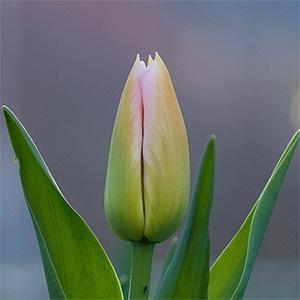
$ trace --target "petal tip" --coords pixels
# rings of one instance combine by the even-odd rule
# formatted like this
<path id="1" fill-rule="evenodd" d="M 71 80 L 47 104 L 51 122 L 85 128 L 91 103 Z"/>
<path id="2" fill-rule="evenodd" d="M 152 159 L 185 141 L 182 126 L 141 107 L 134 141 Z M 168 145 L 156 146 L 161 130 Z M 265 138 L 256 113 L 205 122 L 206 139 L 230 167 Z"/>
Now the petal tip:
<path id="1" fill-rule="evenodd" d="M 164 64 L 162 59 L 158 52 L 156 50 L 155 52 L 155 56 L 154 60 L 158 61 Z"/>
<path id="2" fill-rule="evenodd" d="M 144 60 L 143 62 L 140 58 L 140 54 L 138 53 L 137 52 L 136 58 L 134 62 L 133 67 L 143 67 L 143 69 L 146 69 L 146 64 L 145 66 Z"/>
<path id="3" fill-rule="evenodd" d="M 158 66 L 159 67 L 167 71 L 168 73 L 167 68 L 163 60 L 157 51 L 155 51 L 155 54 L 154 61 Z"/>
<path id="4" fill-rule="evenodd" d="M 147 68 L 148 68 L 152 65 L 153 61 L 153 59 L 151 55 L 148 55 L 148 57 Z"/>

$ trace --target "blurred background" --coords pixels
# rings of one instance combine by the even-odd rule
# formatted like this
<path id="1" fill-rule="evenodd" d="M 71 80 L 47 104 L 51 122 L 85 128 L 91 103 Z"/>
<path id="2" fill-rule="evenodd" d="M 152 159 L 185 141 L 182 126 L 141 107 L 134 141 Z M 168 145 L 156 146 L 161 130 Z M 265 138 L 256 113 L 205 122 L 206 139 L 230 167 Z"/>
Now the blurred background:
<path id="1" fill-rule="evenodd" d="M 299 124 L 299 1 L 197 2 L 167 2 L 1 1 L 1 101 L 12 108 L 28 130 L 39 148 L 65 196 L 90 225 L 122 273 L 122 258 L 119 249 L 127 249 L 127 243 L 121 242 L 110 232 L 103 213 L 103 192 L 110 137 L 121 92 L 137 52 L 144 58 L 158 50 L 168 66 L 186 122 L 190 142 L 192 187 L 201 153 L 210 134 L 217 135 L 217 158 L 216 187 L 211 222 L 211 241 L 212 259 L 216 258 L 237 230 L 261 191 L 283 149 Z M 13 162 L 14 156 L 2 118 L 1 120 L 1 299 L 41 299 L 48 298 L 37 241 L 25 203 L 16 166 Z M 299 154 L 298 150 L 286 177 L 246 293 L 246 299 L 299 299 Z M 157 278 L 168 241 L 157 247 L 154 277 Z"/>

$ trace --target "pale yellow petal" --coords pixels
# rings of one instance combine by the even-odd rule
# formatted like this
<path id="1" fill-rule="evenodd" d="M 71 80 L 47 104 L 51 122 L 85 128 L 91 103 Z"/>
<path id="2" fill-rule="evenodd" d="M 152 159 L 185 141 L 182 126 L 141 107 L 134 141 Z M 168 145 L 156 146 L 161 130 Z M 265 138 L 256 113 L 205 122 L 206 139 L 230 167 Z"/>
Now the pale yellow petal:
<path id="1" fill-rule="evenodd" d="M 138 241 L 143 238 L 144 222 L 144 215 L 143 210 L 141 164 L 142 136 L 142 95 L 140 83 L 140 78 L 146 69 L 144 62 L 140 62 L 139 55 L 137 58 L 129 75 L 122 94 L 117 114 L 113 131 L 110 149 L 105 189 L 105 210 L 106 216 L 112 228 L 121 238 L 125 239 Z"/>
<path id="2" fill-rule="evenodd" d="M 142 79 L 144 118 L 143 159 L 144 181 L 144 200 L 145 222 L 144 236 L 151 241 L 162 241 L 175 232 L 175 231 L 181 223 L 187 209 L 188 205 L 190 178 L 188 141 L 184 122 L 169 73 L 162 60 L 156 52 L 155 59 L 148 68 Z"/>
<path id="3" fill-rule="evenodd" d="M 151 55 L 148 55 L 147 69 L 148 68 L 149 68 L 153 62 L 153 59 Z"/>

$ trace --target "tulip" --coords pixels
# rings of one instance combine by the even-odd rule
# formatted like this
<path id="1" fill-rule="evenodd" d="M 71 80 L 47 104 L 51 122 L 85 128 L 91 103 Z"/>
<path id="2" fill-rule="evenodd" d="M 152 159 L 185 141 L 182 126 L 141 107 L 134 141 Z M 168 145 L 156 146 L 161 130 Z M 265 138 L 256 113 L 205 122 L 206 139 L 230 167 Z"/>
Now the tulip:
<path id="1" fill-rule="evenodd" d="M 160 242 L 166 239 L 176 231 L 183 221 L 188 205 L 190 178 L 188 141 L 184 122 L 168 70 L 157 52 L 154 59 L 149 56 L 147 67 L 138 54 L 126 83 L 120 101 L 113 131 L 109 155 L 105 189 L 105 211 L 106 217 L 114 232 L 122 239 L 136 241 Z"/>

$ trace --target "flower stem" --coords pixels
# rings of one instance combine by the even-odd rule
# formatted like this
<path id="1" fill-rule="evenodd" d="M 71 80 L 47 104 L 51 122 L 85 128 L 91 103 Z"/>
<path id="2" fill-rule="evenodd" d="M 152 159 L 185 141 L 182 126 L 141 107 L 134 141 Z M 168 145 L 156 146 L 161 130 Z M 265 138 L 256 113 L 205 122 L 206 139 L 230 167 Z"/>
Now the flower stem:
<path id="1" fill-rule="evenodd" d="M 152 262 L 153 250 L 156 243 L 140 242 L 132 242 L 132 262 L 130 284 L 129 291 L 129 295 L 128 299 L 131 300 L 149 299 L 149 295 L 151 280 L 151 274 Z"/>

